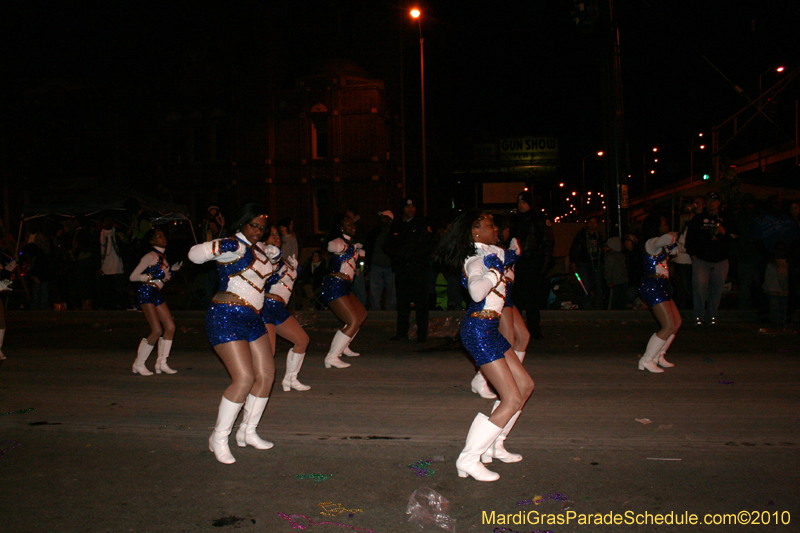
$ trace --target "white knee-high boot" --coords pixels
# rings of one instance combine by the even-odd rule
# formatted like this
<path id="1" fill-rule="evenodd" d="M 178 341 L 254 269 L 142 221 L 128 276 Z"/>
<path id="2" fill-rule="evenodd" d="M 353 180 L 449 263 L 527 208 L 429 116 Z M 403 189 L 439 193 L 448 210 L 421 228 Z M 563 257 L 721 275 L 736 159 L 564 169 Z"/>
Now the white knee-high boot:
<path id="1" fill-rule="evenodd" d="M 473 421 L 468 434 L 465 445 L 456 462 L 456 466 L 459 477 L 471 476 L 477 480 L 490 482 L 499 479 L 499 474 L 488 470 L 480 461 L 480 457 L 498 437 L 503 429 L 492 424 L 484 414 L 478 413 Z"/>
<path id="2" fill-rule="evenodd" d="M 154 346 L 147 343 L 147 338 L 143 338 L 140 342 L 137 353 L 137 357 L 134 362 L 132 368 L 132 372 L 135 374 L 139 374 L 143 376 L 149 376 L 153 373 L 146 368 L 145 363 L 152 351 Z"/>
<path id="3" fill-rule="evenodd" d="M 178 372 L 167 365 L 167 359 L 169 355 L 173 341 L 160 338 L 158 344 L 158 349 L 157 351 L 158 355 L 155 368 L 155 373 L 160 374 L 163 372 L 167 374 L 174 374 Z"/>
<path id="4" fill-rule="evenodd" d="M 483 398 L 488 399 L 493 399 L 497 398 L 496 394 L 492 391 L 487 382 L 482 372 L 479 369 L 471 382 L 471 388 L 472 392 L 477 394 Z"/>
<path id="5" fill-rule="evenodd" d="M 302 384 L 297 378 L 297 376 L 304 360 L 305 353 L 295 353 L 291 348 L 287 355 L 286 368 L 286 372 L 282 382 L 283 391 L 287 392 L 293 389 L 300 391 L 305 391 L 310 389 L 312 387 Z"/>
<path id="6" fill-rule="evenodd" d="M 664 358 L 665 354 L 669 348 L 675 337 L 675 334 L 671 334 L 660 351 L 657 362 L 658 366 L 665 368 L 670 368 L 676 366 L 669 362 Z"/>
<path id="7" fill-rule="evenodd" d="M 503 428 L 500 434 L 494 442 L 481 457 L 481 461 L 485 463 L 491 463 L 493 458 L 495 458 L 503 462 L 508 463 L 518 462 L 522 460 L 522 455 L 509 452 L 504 448 L 504 442 L 511 430 L 514 426 L 521 413 L 521 410 L 515 413 Z M 501 401 L 496 401 L 493 407 L 492 412 L 496 410 Z"/>
<path id="8" fill-rule="evenodd" d="M 518 351 L 514 350 L 514 352 L 518 357 L 520 360 L 520 362 L 524 362 L 524 360 L 526 353 L 525 351 Z"/>
<path id="9" fill-rule="evenodd" d="M 355 337 L 358 333 L 358 330 L 350 339 L 347 346 L 346 346 L 342 352 L 343 355 L 350 357 L 357 357 L 361 354 L 360 353 L 352 351 L 349 346 L 352 342 Z"/>
<path id="10" fill-rule="evenodd" d="M 324 360 L 325 368 L 329 368 L 333 367 L 340 368 L 346 368 L 352 365 L 341 361 L 340 356 L 345 347 L 346 347 L 352 339 L 340 330 L 337 330 L 330 347 L 329 351 Z"/>
<path id="11" fill-rule="evenodd" d="M 209 450 L 213 452 L 220 463 L 227 464 L 233 464 L 235 460 L 230 451 L 228 439 L 239 412 L 243 404 L 232 402 L 223 396 L 220 403 L 217 420 L 214 430 L 209 438 Z"/>
<path id="12" fill-rule="evenodd" d="M 4 360 L 8 358 L 3 354 L 2 350 L 2 346 L 6 330 L 5 328 L 1 329 L 0 330 L 0 360 Z M 1 306 L 3 304 L 1 303 L 0 303 Z"/>
<path id="13" fill-rule="evenodd" d="M 273 447 L 273 443 L 260 438 L 256 433 L 256 429 L 265 409 L 269 399 L 268 397 L 264 398 L 257 397 L 249 393 L 243 409 L 243 417 L 239 429 L 236 434 L 236 439 L 238 447 L 252 446 L 257 449 L 269 449 Z"/>
<path id="14" fill-rule="evenodd" d="M 653 373 L 663 373 L 663 369 L 659 368 L 656 363 L 661 349 L 667 341 L 661 339 L 654 333 L 649 340 L 644 355 L 640 358 L 638 366 L 639 370 L 647 370 Z"/>

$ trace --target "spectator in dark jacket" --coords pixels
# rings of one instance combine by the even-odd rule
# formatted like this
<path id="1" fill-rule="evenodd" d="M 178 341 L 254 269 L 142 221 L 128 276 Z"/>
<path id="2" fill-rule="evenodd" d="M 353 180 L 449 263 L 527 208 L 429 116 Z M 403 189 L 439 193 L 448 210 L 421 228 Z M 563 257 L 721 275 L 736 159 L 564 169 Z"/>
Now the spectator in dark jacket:
<path id="1" fill-rule="evenodd" d="M 587 220 L 585 228 L 576 235 L 570 248 L 569 256 L 573 271 L 578 273 L 588 294 L 584 296 L 584 309 L 602 309 L 604 300 L 604 270 L 603 235 L 597 230 L 598 224 L 596 217 L 592 217 Z"/>
<path id="2" fill-rule="evenodd" d="M 729 261 L 731 241 L 737 237 L 735 218 L 720 210 L 721 199 L 718 193 L 711 191 L 706 196 L 706 205 L 704 210 L 690 221 L 686 236 L 686 251 L 691 255 L 693 275 L 693 321 L 695 325 L 717 325 L 717 314 L 729 268 Z"/>
<path id="3" fill-rule="evenodd" d="M 390 233 L 384 246 L 384 252 L 390 257 L 394 271 L 397 300 L 397 324 L 396 334 L 391 340 L 396 341 L 408 338 L 411 303 L 415 303 L 415 317 L 417 325 L 417 343 L 427 342 L 428 328 L 428 282 L 430 275 L 430 258 L 435 242 L 431 228 L 425 218 L 416 216 L 416 207 L 414 199 L 408 197 L 403 200 L 402 215 L 395 219 L 390 228 Z"/>
<path id="4" fill-rule="evenodd" d="M 385 310 L 395 310 L 396 306 L 395 280 L 391 260 L 382 249 L 390 233 L 390 228 L 394 218 L 392 211 L 386 210 L 378 213 L 380 217 L 380 225 L 374 229 L 368 234 L 365 244 L 366 260 L 369 270 L 370 302 L 370 309 L 379 310 L 385 293 Z"/>
<path id="5" fill-rule="evenodd" d="M 533 199 L 530 191 L 521 191 L 517 198 L 517 212 L 510 217 L 511 229 L 511 237 L 518 240 L 521 250 L 521 254 L 515 266 L 515 281 L 512 287 L 512 299 L 518 308 L 526 312 L 526 324 L 532 339 L 543 339 L 541 327 L 540 311 L 549 291 L 545 288 L 549 286 L 546 276 L 552 265 L 552 258 L 554 246 L 554 238 L 551 224 L 540 211 L 533 209 Z"/>

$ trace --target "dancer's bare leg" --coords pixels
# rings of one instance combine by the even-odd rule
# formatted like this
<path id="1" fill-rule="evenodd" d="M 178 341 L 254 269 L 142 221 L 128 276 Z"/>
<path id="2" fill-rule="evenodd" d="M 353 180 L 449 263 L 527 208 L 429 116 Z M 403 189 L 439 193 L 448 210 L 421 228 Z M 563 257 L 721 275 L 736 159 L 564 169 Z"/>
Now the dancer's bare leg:
<path id="1" fill-rule="evenodd" d="M 366 318 L 366 311 L 354 295 L 350 294 L 331 301 L 328 305 L 334 313 L 345 325 L 342 331 L 347 336 L 352 338 L 358 331 Z"/>
<path id="2" fill-rule="evenodd" d="M 141 308 L 151 330 L 150 334 L 146 337 L 147 343 L 153 346 L 158 342 L 158 340 L 164 333 L 158 311 L 154 304 L 142 304 Z M 174 323 L 173 326 L 172 324 L 174 334 Z"/>
<path id="3" fill-rule="evenodd" d="M 481 370 L 497 391 L 500 398 L 500 404 L 489 418 L 490 422 L 499 427 L 504 427 L 514 414 L 522 408 L 534 390 L 534 382 L 513 351 L 510 349 L 505 352 L 505 357 L 481 366 Z"/>
<path id="4" fill-rule="evenodd" d="M 264 335 L 249 344 L 254 375 L 254 381 L 250 393 L 257 397 L 262 398 L 269 397 L 274 382 L 275 374 L 274 353 L 272 345 L 270 343 L 268 335 Z"/>
<path id="5" fill-rule="evenodd" d="M 161 337 L 165 340 L 173 340 L 176 327 L 175 326 L 173 318 L 166 302 L 156 307 L 157 315 L 163 329 L 163 333 Z"/>
<path id="6" fill-rule="evenodd" d="M 515 306 L 512 309 L 514 336 L 514 341 L 509 341 L 512 345 L 513 350 L 517 352 L 526 352 L 530 338 L 530 334 L 525 321 L 520 312 Z"/>
<path id="7" fill-rule="evenodd" d="M 230 375 L 233 382 L 226 388 L 223 396 L 231 402 L 239 404 L 243 404 L 255 381 L 253 364 L 250 349 L 250 343 L 244 340 L 238 340 L 216 345 L 214 348 Z M 263 336 L 268 341 L 267 337 Z"/>
<path id="8" fill-rule="evenodd" d="M 309 343 L 309 337 L 294 317 L 290 317 L 279 325 L 273 327 L 279 336 L 287 340 L 293 344 L 293 350 L 295 353 L 304 354 Z"/>

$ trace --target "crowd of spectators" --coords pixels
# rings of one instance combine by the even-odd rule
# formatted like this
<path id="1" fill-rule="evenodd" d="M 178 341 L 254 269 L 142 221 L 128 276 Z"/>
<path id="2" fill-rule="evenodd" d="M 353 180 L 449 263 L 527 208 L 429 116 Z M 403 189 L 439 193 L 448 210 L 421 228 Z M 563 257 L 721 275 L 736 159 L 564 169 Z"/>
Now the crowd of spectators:
<path id="1" fill-rule="evenodd" d="M 726 205 L 716 192 L 684 203 L 674 230 L 679 252 L 670 259 L 671 287 L 678 308 L 692 312 L 693 323 L 712 325 L 718 321 L 717 310 L 724 295 L 737 294 L 737 299 L 726 298 L 724 305 L 742 310 L 758 309 L 760 318 L 779 324 L 788 322 L 800 299 L 800 203 L 773 196 L 761 202 L 747 193 L 737 203 Z M 8 259 L 17 258 L 13 296 L 6 295 L 12 308 L 47 309 L 135 309 L 128 274 L 143 253 L 141 238 L 151 227 L 149 214 L 133 201 L 122 216 L 77 217 L 59 221 L 44 217 L 27 221 L 20 244 L 5 228 L 0 227 L 0 252 Z M 556 261 L 552 259 L 553 239 L 550 224 L 528 215 L 530 195 L 518 200 L 518 208 L 507 213 L 508 233 L 524 239 L 522 267 L 518 268 L 515 294 L 524 308 L 528 306 L 528 328 L 539 337 L 538 310 L 560 307 L 551 289 L 559 275 L 565 284 L 580 279 L 574 303 L 583 309 L 627 309 L 644 307 L 636 294 L 642 278 L 641 247 L 635 224 L 627 235 L 605 239 L 597 218 L 590 218 L 570 243 L 568 260 Z M 446 272 L 429 261 L 430 250 L 447 230 L 447 223 L 434 232 L 426 219 L 416 214 L 413 198 L 405 198 L 403 204 L 361 217 L 352 207 L 348 212 L 357 224 L 357 240 L 365 245 L 366 256 L 359 266 L 353 286 L 354 293 L 367 309 L 399 311 L 397 338 L 407 337 L 409 312 L 414 309 L 419 332 L 425 337 L 428 309 L 462 309 L 464 300 L 459 273 Z M 310 237 L 308 247 L 294 230 L 294 220 L 286 217 L 278 222 L 285 255 L 295 255 L 301 262 L 297 287 L 289 306 L 291 310 L 324 308 L 320 293 L 323 278 L 327 271 L 327 251 Z M 217 289 L 217 277 L 212 268 L 204 265 L 184 270 L 185 305 L 177 308 L 204 309 Z M 228 236 L 224 217 L 218 206 L 210 206 L 205 214 L 199 235 L 206 241 Z M 176 259 L 187 247 L 171 246 Z"/>

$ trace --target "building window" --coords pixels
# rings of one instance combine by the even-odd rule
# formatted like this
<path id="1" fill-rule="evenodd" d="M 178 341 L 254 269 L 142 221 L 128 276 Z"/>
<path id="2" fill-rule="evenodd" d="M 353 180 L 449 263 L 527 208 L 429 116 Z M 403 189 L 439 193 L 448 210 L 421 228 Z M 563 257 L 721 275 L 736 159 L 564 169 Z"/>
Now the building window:
<path id="1" fill-rule="evenodd" d="M 311 141 L 312 159 L 323 159 L 328 157 L 329 153 L 329 137 L 327 115 L 319 115 L 311 117 Z"/>

